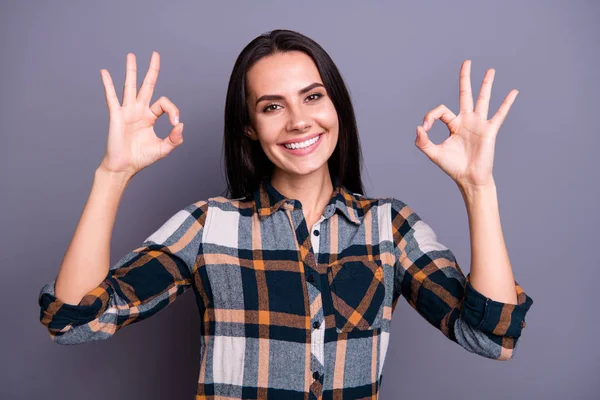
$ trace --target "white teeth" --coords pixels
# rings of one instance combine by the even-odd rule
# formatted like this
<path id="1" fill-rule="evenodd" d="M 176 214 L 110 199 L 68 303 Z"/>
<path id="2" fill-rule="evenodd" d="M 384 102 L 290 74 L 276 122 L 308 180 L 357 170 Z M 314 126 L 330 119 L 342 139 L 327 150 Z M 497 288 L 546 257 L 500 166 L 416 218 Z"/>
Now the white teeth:
<path id="1" fill-rule="evenodd" d="M 295 149 L 304 148 L 308 147 L 313 144 L 319 139 L 321 135 L 318 136 L 314 138 L 303 142 L 291 144 L 285 144 L 284 146 L 289 149 Z"/>

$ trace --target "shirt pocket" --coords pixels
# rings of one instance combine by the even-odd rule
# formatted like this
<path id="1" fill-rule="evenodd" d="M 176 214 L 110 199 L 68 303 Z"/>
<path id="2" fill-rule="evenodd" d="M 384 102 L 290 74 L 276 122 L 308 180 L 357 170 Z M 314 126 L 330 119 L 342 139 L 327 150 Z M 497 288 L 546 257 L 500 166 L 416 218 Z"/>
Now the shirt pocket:
<path id="1" fill-rule="evenodd" d="M 337 261 L 328 266 L 327 273 L 333 304 L 337 333 L 374 330 L 380 328 L 382 323 L 382 314 L 385 296 L 384 270 L 379 260 L 370 260 L 366 258 L 349 259 L 345 261 Z"/>

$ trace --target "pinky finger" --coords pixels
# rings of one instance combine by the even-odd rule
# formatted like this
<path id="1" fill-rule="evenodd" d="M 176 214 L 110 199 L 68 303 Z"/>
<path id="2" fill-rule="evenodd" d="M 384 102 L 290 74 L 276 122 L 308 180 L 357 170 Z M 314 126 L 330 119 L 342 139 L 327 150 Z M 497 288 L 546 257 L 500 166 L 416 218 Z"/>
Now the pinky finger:
<path id="1" fill-rule="evenodd" d="M 505 99 L 495 114 L 490 120 L 490 123 L 499 127 L 501 125 L 502 125 L 511 107 L 519 92 L 519 91 L 515 89 L 510 92 Z"/>
<path id="2" fill-rule="evenodd" d="M 108 71 L 104 69 L 100 70 L 105 92 L 105 97 L 108 109 L 111 111 L 116 110 L 120 105 L 116 93 L 112 79 Z"/>

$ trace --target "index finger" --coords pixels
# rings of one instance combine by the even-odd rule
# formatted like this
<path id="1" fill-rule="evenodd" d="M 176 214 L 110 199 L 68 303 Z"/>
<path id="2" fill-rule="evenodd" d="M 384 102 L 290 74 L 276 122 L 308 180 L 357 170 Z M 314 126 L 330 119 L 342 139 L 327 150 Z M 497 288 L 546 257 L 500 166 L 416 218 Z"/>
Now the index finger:
<path id="1" fill-rule="evenodd" d="M 143 102 L 146 106 L 150 103 L 158 75 L 160 67 L 160 58 L 159 54 L 155 51 L 153 51 L 152 54 L 149 67 L 143 82 L 138 93 L 137 100 Z"/>

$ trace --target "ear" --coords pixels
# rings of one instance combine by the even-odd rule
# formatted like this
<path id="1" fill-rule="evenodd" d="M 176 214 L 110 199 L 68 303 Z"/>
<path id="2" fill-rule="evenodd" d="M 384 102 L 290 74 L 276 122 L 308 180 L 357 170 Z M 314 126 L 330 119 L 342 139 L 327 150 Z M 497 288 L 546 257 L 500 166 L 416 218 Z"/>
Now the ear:
<path id="1" fill-rule="evenodd" d="M 244 133 L 252 140 L 258 140 L 258 138 L 256 134 L 252 128 L 250 127 L 246 127 Z"/>

